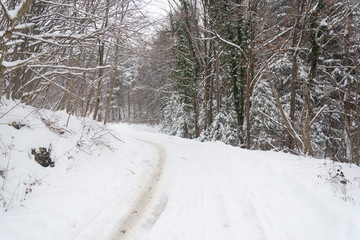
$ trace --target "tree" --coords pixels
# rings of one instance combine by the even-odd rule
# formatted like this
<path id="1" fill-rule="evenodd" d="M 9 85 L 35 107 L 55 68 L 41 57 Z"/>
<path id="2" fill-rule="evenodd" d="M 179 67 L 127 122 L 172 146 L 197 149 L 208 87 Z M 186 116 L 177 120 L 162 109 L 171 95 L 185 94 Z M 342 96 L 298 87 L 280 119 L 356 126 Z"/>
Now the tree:
<path id="1" fill-rule="evenodd" d="M 189 137 L 197 137 L 200 135 L 199 120 L 198 84 L 201 76 L 202 67 L 200 61 L 199 49 L 195 40 L 198 33 L 198 28 L 195 14 L 197 13 L 194 5 L 185 0 L 180 1 L 181 6 L 178 13 L 172 17 L 171 26 L 175 39 L 174 51 L 176 62 L 175 70 L 176 78 L 176 84 L 177 90 L 185 107 L 184 111 L 188 113 L 188 116 L 194 116 L 188 120 L 191 122 L 185 123 L 189 126 L 194 126 L 195 129 L 189 130 Z"/>

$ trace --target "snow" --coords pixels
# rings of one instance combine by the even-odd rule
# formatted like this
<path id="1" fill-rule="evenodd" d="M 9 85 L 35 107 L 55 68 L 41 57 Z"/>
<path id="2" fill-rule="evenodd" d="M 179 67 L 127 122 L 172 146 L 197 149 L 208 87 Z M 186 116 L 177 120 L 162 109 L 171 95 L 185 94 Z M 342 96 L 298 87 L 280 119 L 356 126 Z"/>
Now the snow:
<path id="1" fill-rule="evenodd" d="M 19 40 L 15 40 L 6 42 L 6 44 L 4 45 L 8 46 L 17 45 L 18 44 L 26 42 L 25 41 L 21 39 L 17 39 Z"/>
<path id="2" fill-rule="evenodd" d="M 139 130 L 138 137 L 151 139 L 165 146 L 168 152 L 168 160 L 165 175 L 167 186 L 166 192 L 168 201 L 166 207 L 145 239 L 278 239 L 357 239 L 360 235 L 360 169 L 354 166 L 322 160 L 300 157 L 282 153 L 245 150 L 229 146 L 219 142 L 205 143 L 148 133 Z M 328 173 L 340 167 L 350 182 L 342 186 L 335 177 Z M 123 134 L 128 128 L 131 135 L 135 134 L 131 128 L 119 126 Z"/>
<path id="3" fill-rule="evenodd" d="M 24 0 L 20 2 L 21 3 L 17 5 L 14 10 L 7 10 L 7 14 L 10 18 L 12 20 L 18 17 L 19 12 L 23 6 L 26 2 L 26 0 Z M 5 4 L 2 5 L 5 6 Z"/>
<path id="4" fill-rule="evenodd" d="M 0 209 L 0 239 L 10 240 L 29 239 L 72 239 L 77 240 L 110 239 L 110 235 L 129 213 L 133 204 L 144 187 L 158 161 L 154 147 L 140 139 L 163 146 L 166 151 L 165 166 L 150 210 L 144 216 L 144 225 L 132 239 L 156 240 L 163 239 L 201 239 L 205 240 L 232 239 L 301 240 L 305 239 L 356 240 L 360 237 L 360 170 L 357 166 L 275 152 L 250 151 L 216 142 L 204 143 L 158 133 L 160 129 L 143 125 L 113 124 L 106 127 L 91 120 L 70 117 L 69 127 L 65 126 L 68 115 L 64 112 L 53 112 L 35 109 L 21 104 L 3 100 L 0 109 L 0 168 L 8 173 L 4 191 L 0 190 L 2 201 L 11 199 L 12 203 Z M 52 144 L 52 158 L 55 162 L 55 168 L 43 168 L 33 160 L 30 149 L 43 146 L 47 147 Z M 64 130 L 64 135 L 47 128 L 41 118 L 47 119 L 55 128 Z M 14 121 L 27 125 L 19 130 L 7 124 Z M 24 193 L 30 182 L 35 182 L 30 193 Z"/>
<path id="5" fill-rule="evenodd" d="M 8 61 L 2 61 L 2 65 L 6 68 L 10 68 L 14 67 L 19 66 L 27 62 L 31 59 L 33 58 L 32 56 L 32 58 L 22 59 L 24 60 Z M 16 42 L 15 43 L 16 45 Z"/>
<path id="6" fill-rule="evenodd" d="M 328 18 L 325 18 L 321 20 L 320 25 L 321 26 L 323 26 L 327 27 L 328 26 L 327 19 Z"/>
<path id="7" fill-rule="evenodd" d="M 34 23 L 21 23 L 23 24 L 19 24 L 14 27 L 14 29 L 18 30 L 22 30 L 22 29 L 34 27 L 36 24 Z"/>
<path id="8" fill-rule="evenodd" d="M 110 232 L 112 226 L 107 221 L 113 222 L 119 217 L 126 214 L 127 207 L 141 187 L 141 183 L 147 175 L 147 171 L 152 167 L 152 148 L 146 144 L 133 139 L 121 138 L 124 143 L 115 138 L 104 129 L 101 124 L 88 120 L 77 119 L 71 116 L 69 128 L 64 127 L 68 116 L 63 112 L 54 113 L 43 110 L 38 110 L 20 104 L 4 116 L 15 104 L 11 102 L 5 101 L 0 108 L 0 149 L 1 153 L 0 162 L 0 170 L 5 170 L 9 158 L 10 164 L 7 173 L 7 180 L 4 190 L 0 190 L 1 207 L 0 220 L 0 240 L 17 239 L 77 239 L 86 239 L 88 226 L 92 223 Z M 31 148 L 48 147 L 52 144 L 52 159 L 55 163 L 55 168 L 44 168 L 35 162 L 31 153 Z M 65 129 L 65 133 L 61 136 L 45 127 L 40 118 L 45 118 L 55 126 Z M 14 121 L 27 125 L 18 130 L 7 124 Z M 99 231 L 94 236 L 104 237 L 108 233 Z M 25 194 L 26 190 L 32 182 L 36 184 L 31 187 L 31 193 Z M 81 129 L 85 125 L 85 132 Z M 11 142 L 13 146 L 10 154 Z M 4 178 L 0 178 L 1 185 Z"/>

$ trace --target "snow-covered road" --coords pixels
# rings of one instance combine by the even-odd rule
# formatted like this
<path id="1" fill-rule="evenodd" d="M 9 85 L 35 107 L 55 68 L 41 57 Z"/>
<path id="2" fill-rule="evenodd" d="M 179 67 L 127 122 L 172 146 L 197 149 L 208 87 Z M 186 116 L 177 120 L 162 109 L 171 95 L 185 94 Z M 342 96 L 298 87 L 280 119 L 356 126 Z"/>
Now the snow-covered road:
<path id="1" fill-rule="evenodd" d="M 115 225 L 114 230 L 110 234 L 109 240 L 132 239 L 137 239 L 147 234 L 147 230 L 151 228 L 161 214 L 166 205 L 167 201 L 161 201 L 160 197 L 161 195 L 161 191 L 159 187 L 164 166 L 166 159 L 166 153 L 163 146 L 146 140 L 136 139 L 153 146 L 154 156 L 153 161 L 157 163 L 147 182 L 144 183 L 144 186 L 138 194 L 138 199 L 134 201 L 133 205 L 125 218 Z"/>
<path id="2" fill-rule="evenodd" d="M 239 173 L 224 163 L 226 156 L 220 151 L 203 148 L 200 145 L 187 142 L 172 144 L 169 142 L 163 144 L 165 145 L 169 155 L 169 162 L 164 175 L 167 176 L 167 185 L 166 193 L 168 196 L 168 203 L 157 222 L 153 227 L 151 234 L 142 239 L 237 239 L 267 239 L 261 217 L 259 217 L 241 178 L 237 177 Z"/>
<path id="3" fill-rule="evenodd" d="M 255 208 L 248 196 L 243 183 L 233 176 L 233 172 L 222 163 L 223 156 L 219 153 L 213 152 L 210 157 L 206 150 L 193 146 L 193 142 L 179 144 L 174 142 L 148 137 L 148 141 L 142 141 L 154 146 L 154 160 L 159 162 L 150 180 L 139 194 L 139 198 L 135 203 L 125 220 L 117 225 L 116 233 L 110 235 L 112 240 L 119 239 L 208 239 L 238 239 L 246 236 L 246 239 L 266 239 L 261 220 L 257 215 Z M 161 180 L 166 155 L 164 145 L 169 155 L 169 159 L 163 174 L 167 176 Z M 159 180 L 163 187 L 158 187 Z M 163 188 L 166 183 L 167 187 Z"/>
<path id="4" fill-rule="evenodd" d="M 115 127 L 119 132 L 151 141 L 163 146 L 167 153 L 167 160 L 163 171 L 160 202 L 166 200 L 166 204 L 156 222 L 151 224 L 151 228 L 143 235 L 139 235 L 133 239 L 146 240 L 157 240 L 161 239 L 188 240 L 198 239 L 207 240 L 223 239 L 232 240 L 244 239 L 264 240 L 343 239 L 358 239 L 360 235 L 360 198 L 359 168 L 351 169 L 341 164 L 336 166 L 322 160 L 310 159 L 282 153 L 254 151 L 248 151 L 218 143 L 205 143 L 148 132 L 141 129 L 137 131 L 133 128 L 125 125 Z M 341 167 L 352 184 L 338 187 L 336 183 L 330 183 L 328 173 L 333 168 Z"/>

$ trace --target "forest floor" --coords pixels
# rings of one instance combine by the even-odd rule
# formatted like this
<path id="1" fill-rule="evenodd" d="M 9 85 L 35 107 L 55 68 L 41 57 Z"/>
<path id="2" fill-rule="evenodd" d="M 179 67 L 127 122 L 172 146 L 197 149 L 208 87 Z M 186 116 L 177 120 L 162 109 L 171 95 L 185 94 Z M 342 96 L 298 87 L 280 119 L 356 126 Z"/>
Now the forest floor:
<path id="1" fill-rule="evenodd" d="M 360 168 L 352 165 L 276 152 L 250 151 L 215 142 L 207 143 L 160 134 L 159 129 L 142 125 L 112 124 L 105 127 L 100 123 L 85 119 L 70 118 L 67 127 L 68 115 L 64 112 L 53 112 L 35 109 L 11 102 L 3 102 L 0 107 L 0 168 L 1 172 L 0 209 L 0 239 L 5 240 L 88 240 L 115 239 L 148 240 L 216 240 L 221 239 L 292 240 L 315 239 L 338 240 L 358 240 L 360 235 Z M 49 148 L 51 143 L 51 159 L 56 166 L 44 168 L 34 161 L 30 149 Z M 10 126 L 12 122 L 24 124 L 20 129 Z"/>

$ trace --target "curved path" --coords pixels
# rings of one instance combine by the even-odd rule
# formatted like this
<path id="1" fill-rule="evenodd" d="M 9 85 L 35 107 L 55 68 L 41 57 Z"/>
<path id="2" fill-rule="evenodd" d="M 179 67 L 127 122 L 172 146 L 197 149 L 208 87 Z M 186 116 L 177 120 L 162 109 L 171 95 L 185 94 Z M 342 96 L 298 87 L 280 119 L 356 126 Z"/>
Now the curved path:
<path id="1" fill-rule="evenodd" d="M 167 200 L 162 199 L 159 190 L 159 184 L 164 166 L 166 158 L 166 153 L 165 148 L 161 145 L 148 141 L 141 139 L 136 140 L 141 141 L 151 145 L 154 149 L 154 160 L 158 162 L 153 172 L 152 176 L 149 180 L 144 186 L 143 190 L 139 193 L 139 197 L 138 197 L 130 211 L 128 216 L 116 225 L 118 226 L 114 229 L 111 235 L 108 239 L 110 240 L 131 239 L 137 239 L 142 237 L 151 227 L 156 221 L 165 207 L 167 202 Z"/>

